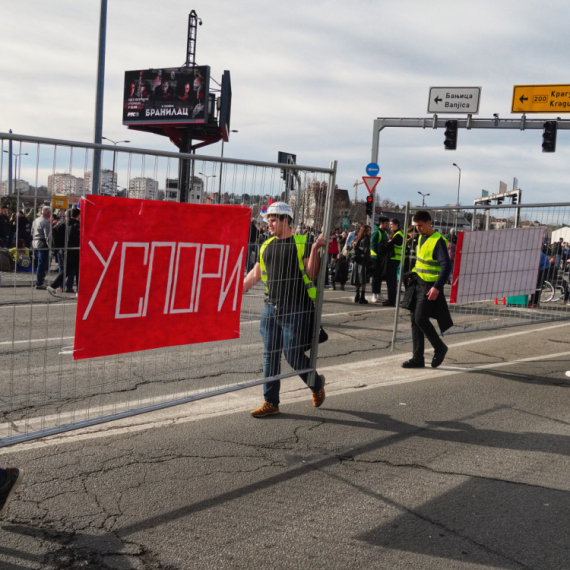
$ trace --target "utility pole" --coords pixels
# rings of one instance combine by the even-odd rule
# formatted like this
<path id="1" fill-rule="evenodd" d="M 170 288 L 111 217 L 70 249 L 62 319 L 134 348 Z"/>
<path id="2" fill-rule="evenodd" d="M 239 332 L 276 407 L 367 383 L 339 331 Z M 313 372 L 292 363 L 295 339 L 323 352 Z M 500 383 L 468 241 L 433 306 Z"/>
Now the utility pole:
<path id="1" fill-rule="evenodd" d="M 98 66 L 96 96 L 95 126 L 94 141 L 97 145 L 102 143 L 103 117 L 104 79 L 105 71 L 106 32 L 107 10 L 107 0 L 101 0 L 99 37 Z M 101 150 L 95 149 L 93 153 L 92 180 L 92 194 L 98 194 L 99 192 L 101 161 Z"/>

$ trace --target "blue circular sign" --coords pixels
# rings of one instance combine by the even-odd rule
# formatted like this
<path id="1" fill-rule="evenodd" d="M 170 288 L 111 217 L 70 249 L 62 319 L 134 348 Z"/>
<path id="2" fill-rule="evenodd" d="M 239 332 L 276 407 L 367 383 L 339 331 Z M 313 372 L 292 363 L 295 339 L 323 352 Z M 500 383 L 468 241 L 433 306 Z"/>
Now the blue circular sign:
<path id="1" fill-rule="evenodd" d="M 370 176 L 377 176 L 379 172 L 380 168 L 378 164 L 371 162 L 373 163 L 369 163 L 366 167 L 366 173 Z"/>

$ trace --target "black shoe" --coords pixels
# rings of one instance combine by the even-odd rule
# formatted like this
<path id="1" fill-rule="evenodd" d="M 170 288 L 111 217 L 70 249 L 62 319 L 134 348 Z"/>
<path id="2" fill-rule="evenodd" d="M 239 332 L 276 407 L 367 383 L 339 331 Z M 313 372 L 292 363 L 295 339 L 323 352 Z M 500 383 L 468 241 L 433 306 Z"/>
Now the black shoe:
<path id="1" fill-rule="evenodd" d="M 423 360 L 416 360 L 412 358 L 412 359 L 406 361 L 402 363 L 401 367 L 404 368 L 425 368 L 425 361 Z"/>
<path id="2" fill-rule="evenodd" d="M 35 288 L 39 290 L 46 290 L 47 288 L 47 286 L 43 284 L 37 284 Z"/>
<path id="3" fill-rule="evenodd" d="M 341 283 L 340 288 L 342 291 L 345 291 L 345 287 L 343 283 L 342 285 Z"/>
<path id="4" fill-rule="evenodd" d="M 396 305 L 396 304 L 386 300 L 382 302 L 382 306 L 391 307 L 395 307 Z"/>
<path id="5" fill-rule="evenodd" d="M 359 303 L 360 301 L 360 293 L 361 292 L 357 291 L 354 299 L 354 303 Z"/>
<path id="6" fill-rule="evenodd" d="M 0 516 L 3 514 L 9 501 L 13 495 L 23 478 L 24 473 L 22 469 L 14 468 L 7 468 L 7 478 L 4 484 L 0 488 Z"/>
<path id="7" fill-rule="evenodd" d="M 441 365 L 442 361 L 443 362 L 445 357 L 448 350 L 448 346 L 445 346 L 443 350 L 440 352 L 436 353 L 435 352 L 431 362 L 431 366 L 432 368 L 436 368 Z"/>
<path id="8" fill-rule="evenodd" d="M 359 302 L 359 304 L 368 304 L 368 299 L 367 301 L 364 294 L 361 294 Z"/>

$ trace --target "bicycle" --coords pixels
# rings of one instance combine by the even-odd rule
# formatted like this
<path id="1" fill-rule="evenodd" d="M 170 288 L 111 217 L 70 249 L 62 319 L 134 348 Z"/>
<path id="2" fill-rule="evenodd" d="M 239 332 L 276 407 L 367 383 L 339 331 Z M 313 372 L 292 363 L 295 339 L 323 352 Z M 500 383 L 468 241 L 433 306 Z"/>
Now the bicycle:
<path id="1" fill-rule="evenodd" d="M 564 288 L 559 284 L 552 285 L 552 283 L 548 281 L 543 281 L 540 299 L 540 303 L 556 302 L 564 299 Z"/>

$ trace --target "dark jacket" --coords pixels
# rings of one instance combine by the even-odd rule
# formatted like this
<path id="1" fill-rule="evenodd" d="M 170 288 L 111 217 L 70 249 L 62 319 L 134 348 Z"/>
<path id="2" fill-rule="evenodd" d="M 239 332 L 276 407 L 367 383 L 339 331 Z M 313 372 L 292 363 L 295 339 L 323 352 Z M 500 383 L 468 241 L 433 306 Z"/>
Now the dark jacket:
<path id="1" fill-rule="evenodd" d="M 65 232 L 63 236 L 63 244 L 58 245 L 54 244 L 54 248 L 61 249 L 64 255 L 69 263 L 79 263 L 80 232 L 80 223 L 78 219 L 71 218 L 64 221 L 62 226 L 65 228 Z"/>
<path id="2" fill-rule="evenodd" d="M 343 257 L 336 260 L 334 275 L 334 281 L 337 282 L 344 283 L 348 280 L 349 266 L 348 261 Z"/>

